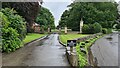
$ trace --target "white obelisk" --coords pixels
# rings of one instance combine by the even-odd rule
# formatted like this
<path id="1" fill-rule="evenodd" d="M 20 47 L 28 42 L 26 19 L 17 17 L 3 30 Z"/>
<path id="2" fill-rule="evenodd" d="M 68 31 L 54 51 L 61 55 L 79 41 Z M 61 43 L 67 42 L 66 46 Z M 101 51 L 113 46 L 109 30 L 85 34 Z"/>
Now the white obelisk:
<path id="1" fill-rule="evenodd" d="M 67 34 L 67 26 L 65 26 L 65 34 Z"/>
<path id="2" fill-rule="evenodd" d="M 80 26 L 80 33 L 82 33 L 83 21 L 81 17 Z"/>

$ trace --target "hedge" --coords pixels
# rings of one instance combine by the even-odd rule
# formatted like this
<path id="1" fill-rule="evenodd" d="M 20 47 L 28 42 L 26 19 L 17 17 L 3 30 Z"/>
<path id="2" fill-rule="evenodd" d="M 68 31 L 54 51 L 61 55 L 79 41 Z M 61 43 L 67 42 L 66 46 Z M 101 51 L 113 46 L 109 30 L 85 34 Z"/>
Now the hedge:
<path id="1" fill-rule="evenodd" d="M 2 20 L 1 25 L 2 23 L 2 29 L 1 27 L 2 35 L 2 52 L 7 52 L 8 53 L 14 51 L 19 48 L 21 47 L 21 43 L 24 38 L 25 38 L 26 34 L 26 28 L 24 20 L 21 16 L 17 15 L 15 10 L 7 8 L 6 9 L 2 9 L 0 12 L 0 16 Z"/>

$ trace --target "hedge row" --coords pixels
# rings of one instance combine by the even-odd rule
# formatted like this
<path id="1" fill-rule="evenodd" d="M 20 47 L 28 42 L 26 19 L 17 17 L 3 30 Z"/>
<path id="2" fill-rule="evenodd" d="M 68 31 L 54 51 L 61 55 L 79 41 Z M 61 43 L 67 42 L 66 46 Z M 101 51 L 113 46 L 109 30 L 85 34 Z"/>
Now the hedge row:
<path id="1" fill-rule="evenodd" d="M 1 9 L 0 12 L 0 16 L 2 20 L 1 25 L 2 23 L 2 29 L 1 27 L 2 33 L 2 52 L 9 52 L 7 53 L 14 51 L 19 48 L 21 47 L 21 43 L 24 38 L 25 38 L 26 34 L 26 28 L 24 19 L 19 15 L 17 13 L 15 10 L 7 8 L 3 9 Z"/>
<path id="2" fill-rule="evenodd" d="M 82 29 L 83 33 L 86 34 L 90 34 L 101 33 L 99 32 L 106 34 L 108 34 L 112 32 L 112 29 L 110 28 L 102 28 L 102 27 L 99 23 L 95 23 L 93 24 L 84 24 L 83 28 Z"/>

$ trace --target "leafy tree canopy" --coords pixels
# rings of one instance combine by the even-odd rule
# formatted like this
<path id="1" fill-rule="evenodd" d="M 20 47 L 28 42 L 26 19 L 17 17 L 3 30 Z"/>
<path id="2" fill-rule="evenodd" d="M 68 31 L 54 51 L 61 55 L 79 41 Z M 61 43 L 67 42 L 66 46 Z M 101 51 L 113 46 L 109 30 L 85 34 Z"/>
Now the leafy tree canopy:
<path id="1" fill-rule="evenodd" d="M 28 32 L 32 32 L 33 29 L 32 28 L 35 18 L 37 17 L 38 11 L 40 7 L 38 2 L 3 2 L 2 4 L 2 8 L 13 8 L 17 11 L 19 15 L 23 16 L 27 22 L 27 30 Z"/>
<path id="2" fill-rule="evenodd" d="M 59 25 L 63 27 L 65 26 L 63 25 L 66 25 L 73 30 L 79 30 L 79 26 L 80 28 L 79 24 L 81 23 L 79 23 L 81 19 L 82 18 L 84 22 L 84 24 L 92 24 L 96 22 L 102 25 L 103 28 L 112 28 L 112 27 L 117 19 L 118 14 L 117 10 L 118 12 L 117 7 L 117 3 L 113 2 L 96 2 L 98 3 L 94 2 L 96 3 L 92 2 L 73 2 L 72 4 L 68 5 L 69 9 L 70 10 L 66 10 L 65 13 L 64 11 L 59 22 Z"/>
<path id="3" fill-rule="evenodd" d="M 55 27 L 54 22 L 54 18 L 52 14 L 47 8 L 41 7 L 41 10 L 40 8 L 39 13 L 35 21 L 37 21 L 35 22 L 41 25 L 41 26 L 45 26 L 46 28 L 49 27 L 54 28 Z"/>
<path id="4" fill-rule="evenodd" d="M 19 39 L 23 40 L 25 38 L 26 34 L 26 24 L 25 26 L 26 23 L 22 17 L 20 15 L 16 14 L 17 12 L 15 10 L 7 8 L 3 9 L 0 10 L 4 15 L 6 15 L 7 16 L 8 20 L 10 23 L 8 27 L 10 27 L 16 30 L 17 30 L 17 32 L 19 35 Z"/>

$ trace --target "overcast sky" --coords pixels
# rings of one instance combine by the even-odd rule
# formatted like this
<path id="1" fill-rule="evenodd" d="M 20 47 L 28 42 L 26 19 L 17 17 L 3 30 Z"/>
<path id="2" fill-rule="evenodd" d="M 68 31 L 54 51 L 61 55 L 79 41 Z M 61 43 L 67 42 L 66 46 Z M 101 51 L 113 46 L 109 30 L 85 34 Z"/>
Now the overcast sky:
<path id="1" fill-rule="evenodd" d="M 55 25 L 57 26 L 61 16 L 63 12 L 67 9 L 67 4 L 68 6 L 71 2 L 72 4 L 72 0 L 42 0 L 45 2 L 41 5 L 49 9 L 53 15 L 55 19 Z M 120 0 L 116 0 L 114 1 L 119 2 Z"/>

